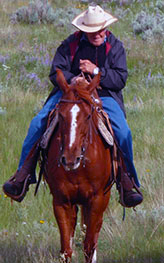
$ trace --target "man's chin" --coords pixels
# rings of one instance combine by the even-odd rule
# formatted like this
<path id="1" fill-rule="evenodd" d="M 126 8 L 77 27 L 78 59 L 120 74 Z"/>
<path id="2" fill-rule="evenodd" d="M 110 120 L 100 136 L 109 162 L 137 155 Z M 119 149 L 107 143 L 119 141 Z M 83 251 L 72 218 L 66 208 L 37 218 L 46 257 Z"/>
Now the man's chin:
<path id="1" fill-rule="evenodd" d="M 103 42 L 102 40 L 94 40 L 93 39 L 92 44 L 96 46 L 100 46 Z"/>

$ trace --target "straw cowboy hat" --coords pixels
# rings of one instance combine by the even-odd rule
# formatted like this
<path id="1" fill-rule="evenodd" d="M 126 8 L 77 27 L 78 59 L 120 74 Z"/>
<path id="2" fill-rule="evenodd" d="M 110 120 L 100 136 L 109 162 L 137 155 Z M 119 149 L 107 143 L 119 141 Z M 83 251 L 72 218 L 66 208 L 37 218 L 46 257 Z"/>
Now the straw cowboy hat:
<path id="1" fill-rule="evenodd" d="M 105 28 L 111 24 L 117 21 L 118 19 L 114 17 L 110 14 L 109 13 L 104 11 L 99 5 L 95 5 L 97 6 L 89 6 L 87 10 L 83 12 L 79 15 L 72 21 L 72 25 L 73 25 L 81 31 L 89 33 L 96 32 Z"/>

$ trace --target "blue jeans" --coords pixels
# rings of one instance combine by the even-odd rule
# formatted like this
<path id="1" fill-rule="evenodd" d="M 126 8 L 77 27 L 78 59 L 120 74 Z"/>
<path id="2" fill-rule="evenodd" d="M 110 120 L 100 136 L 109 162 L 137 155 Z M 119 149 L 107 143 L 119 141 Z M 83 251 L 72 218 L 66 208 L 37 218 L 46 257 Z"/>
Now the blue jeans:
<path id="1" fill-rule="evenodd" d="M 26 158 L 33 146 L 39 139 L 42 136 L 46 129 L 47 125 L 48 118 L 48 114 L 53 110 L 60 99 L 62 95 L 62 92 L 60 91 L 59 90 L 56 94 L 49 98 L 49 99 L 40 111 L 32 120 L 29 127 L 28 132 L 23 144 L 21 155 L 18 167 L 18 171 L 21 168 Z M 32 175 L 31 183 L 35 183 L 36 181 L 35 175 Z"/>
<path id="2" fill-rule="evenodd" d="M 133 161 L 133 160 L 132 137 L 131 132 L 126 120 L 124 114 L 119 105 L 112 97 L 101 97 L 103 107 L 104 111 L 108 114 L 115 136 L 119 146 L 122 151 L 124 158 L 124 159 L 126 166 L 127 172 L 129 172 L 134 178 L 135 183 L 139 188 L 140 184 L 140 183 L 138 179 L 135 167 Z"/>
<path id="3" fill-rule="evenodd" d="M 112 127 L 117 141 L 123 153 L 126 166 L 128 172 L 134 177 L 135 182 L 139 187 L 140 185 L 134 165 L 133 160 L 132 139 L 131 132 L 129 128 L 123 112 L 117 102 L 111 97 L 101 97 L 103 108 L 107 113 L 111 122 Z M 35 143 L 43 134 L 46 128 L 47 123 L 48 115 L 52 109 L 54 109 L 61 97 L 62 93 L 63 92 L 59 91 L 57 93 L 50 97 L 39 113 L 32 119 L 28 132 L 23 144 L 21 156 L 18 168 L 19 169 L 21 168 L 28 154 Z M 36 179 L 32 177 L 32 183 L 36 181 Z"/>

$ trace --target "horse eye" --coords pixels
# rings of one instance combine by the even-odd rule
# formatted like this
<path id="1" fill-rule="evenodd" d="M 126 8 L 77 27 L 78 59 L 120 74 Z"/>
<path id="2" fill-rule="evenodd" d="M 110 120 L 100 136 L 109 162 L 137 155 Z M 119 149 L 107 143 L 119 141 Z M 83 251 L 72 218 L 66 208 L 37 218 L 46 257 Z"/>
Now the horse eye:
<path id="1" fill-rule="evenodd" d="M 82 153 L 86 152 L 85 151 L 85 147 L 83 145 L 81 151 L 82 149 Z"/>

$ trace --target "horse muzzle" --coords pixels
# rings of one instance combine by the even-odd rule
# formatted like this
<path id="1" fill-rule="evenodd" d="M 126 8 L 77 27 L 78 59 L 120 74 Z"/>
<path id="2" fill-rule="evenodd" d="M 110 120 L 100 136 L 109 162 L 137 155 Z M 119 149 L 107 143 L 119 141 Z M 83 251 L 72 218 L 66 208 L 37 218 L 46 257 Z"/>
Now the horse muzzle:
<path id="1" fill-rule="evenodd" d="M 69 159 L 66 158 L 66 156 L 62 155 L 60 159 L 60 163 L 61 163 L 65 170 L 66 171 L 71 171 L 75 170 L 79 167 L 81 163 L 81 159 L 83 158 L 79 157 L 75 157 L 72 161 L 69 157 Z"/>

